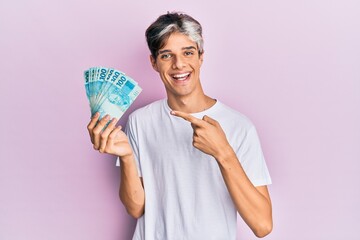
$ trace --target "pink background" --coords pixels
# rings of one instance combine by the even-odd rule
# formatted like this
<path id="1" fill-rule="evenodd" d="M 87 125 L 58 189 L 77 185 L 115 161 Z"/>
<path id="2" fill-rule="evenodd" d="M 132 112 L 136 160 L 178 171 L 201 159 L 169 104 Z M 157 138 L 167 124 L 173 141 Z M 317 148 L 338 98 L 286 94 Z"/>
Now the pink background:
<path id="1" fill-rule="evenodd" d="M 150 66 L 144 35 L 145 28 L 161 14 L 173 10 L 181 10 L 197 18 L 203 24 L 205 41 L 205 60 L 202 70 L 202 81 L 206 92 L 248 116 L 257 126 L 273 182 L 270 187 L 273 203 L 274 231 L 265 239 L 282 240 L 352 240 L 359 239 L 360 207 L 360 126 L 360 2 L 355 0 L 255 1 L 169 1 L 155 0 L 151 1 L 20 0 L 0 2 L 0 110 L 0 240 L 32 239 L 69 240 L 126 240 L 131 238 L 136 223 L 126 212 L 118 198 L 119 172 L 113 156 L 102 155 L 92 149 L 86 128 L 90 115 L 82 78 L 83 70 L 98 65 L 113 67 L 124 71 L 140 83 L 144 90 L 130 111 L 165 96 L 161 81 Z M 238 239 L 256 239 L 243 222 L 238 222 Z"/>

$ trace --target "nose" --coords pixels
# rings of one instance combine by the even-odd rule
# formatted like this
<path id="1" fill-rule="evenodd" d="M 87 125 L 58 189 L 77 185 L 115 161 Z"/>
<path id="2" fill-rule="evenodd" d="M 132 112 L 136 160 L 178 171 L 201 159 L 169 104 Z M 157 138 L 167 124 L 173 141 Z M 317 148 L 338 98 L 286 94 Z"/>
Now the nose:
<path id="1" fill-rule="evenodd" d="M 184 59 L 180 56 L 175 56 L 173 59 L 173 69 L 183 69 L 181 68 L 185 67 L 186 64 L 185 59 Z"/>

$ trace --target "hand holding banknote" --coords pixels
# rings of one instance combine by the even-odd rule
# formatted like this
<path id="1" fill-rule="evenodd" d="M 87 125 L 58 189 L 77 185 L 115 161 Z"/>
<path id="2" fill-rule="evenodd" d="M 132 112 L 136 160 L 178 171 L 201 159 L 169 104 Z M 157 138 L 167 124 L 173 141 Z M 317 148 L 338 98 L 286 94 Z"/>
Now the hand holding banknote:
<path id="1" fill-rule="evenodd" d="M 90 135 L 91 141 L 95 150 L 99 150 L 99 152 L 112 154 L 120 157 L 124 157 L 131 156 L 133 152 L 126 135 L 121 129 L 121 126 L 116 127 L 117 119 L 113 118 L 109 124 L 110 116 L 108 115 L 105 116 L 99 121 L 100 114 L 97 111 L 93 116 L 90 122 L 87 127 Z"/>
<path id="2" fill-rule="evenodd" d="M 92 67 L 84 72 L 86 94 L 88 98 L 91 111 L 92 118 L 90 122 L 87 126 L 94 149 L 98 150 L 102 153 L 107 153 L 116 155 L 121 157 L 125 157 L 132 154 L 132 150 L 129 144 L 127 137 L 120 127 L 116 127 L 117 122 L 142 91 L 138 83 L 124 73 L 115 69 L 102 67 Z"/>

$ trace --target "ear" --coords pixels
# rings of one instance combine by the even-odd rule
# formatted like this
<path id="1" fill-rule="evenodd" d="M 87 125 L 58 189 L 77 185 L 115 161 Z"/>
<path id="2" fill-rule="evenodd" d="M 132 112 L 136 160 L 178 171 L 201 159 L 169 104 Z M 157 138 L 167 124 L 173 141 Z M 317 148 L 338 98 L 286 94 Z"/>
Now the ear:
<path id="1" fill-rule="evenodd" d="M 203 61 L 204 51 L 200 54 L 199 55 L 200 67 L 202 65 Z"/>
<path id="2" fill-rule="evenodd" d="M 156 61 L 152 55 L 150 55 L 150 61 L 154 70 L 157 72 L 158 72 L 158 68 L 156 64 Z"/>

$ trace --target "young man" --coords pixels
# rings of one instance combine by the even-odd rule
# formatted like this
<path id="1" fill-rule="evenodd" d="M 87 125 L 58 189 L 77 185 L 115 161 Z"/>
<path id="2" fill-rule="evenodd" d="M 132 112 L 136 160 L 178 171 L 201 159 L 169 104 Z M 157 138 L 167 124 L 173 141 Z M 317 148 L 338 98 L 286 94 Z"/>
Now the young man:
<path id="1" fill-rule="evenodd" d="M 129 118 L 125 132 L 115 125 L 117 120 L 113 118 L 106 129 L 102 130 L 109 120 L 109 115 L 98 121 L 99 114 L 95 114 L 89 124 L 88 128 L 94 148 L 99 151 L 119 156 L 121 173 L 120 198 L 130 215 L 138 219 L 133 240 L 154 239 L 227 240 L 236 239 L 236 213 L 238 212 L 257 237 L 263 237 L 272 231 L 272 208 L 267 186 L 271 181 L 261 149 L 255 128 L 245 116 L 231 109 L 220 102 L 204 94 L 200 80 L 200 70 L 204 56 L 201 24 L 187 14 L 169 13 L 159 17 L 146 31 L 146 37 L 151 54 L 150 60 L 154 70 L 158 72 L 166 90 L 167 99 L 157 101 L 133 112 Z"/>

